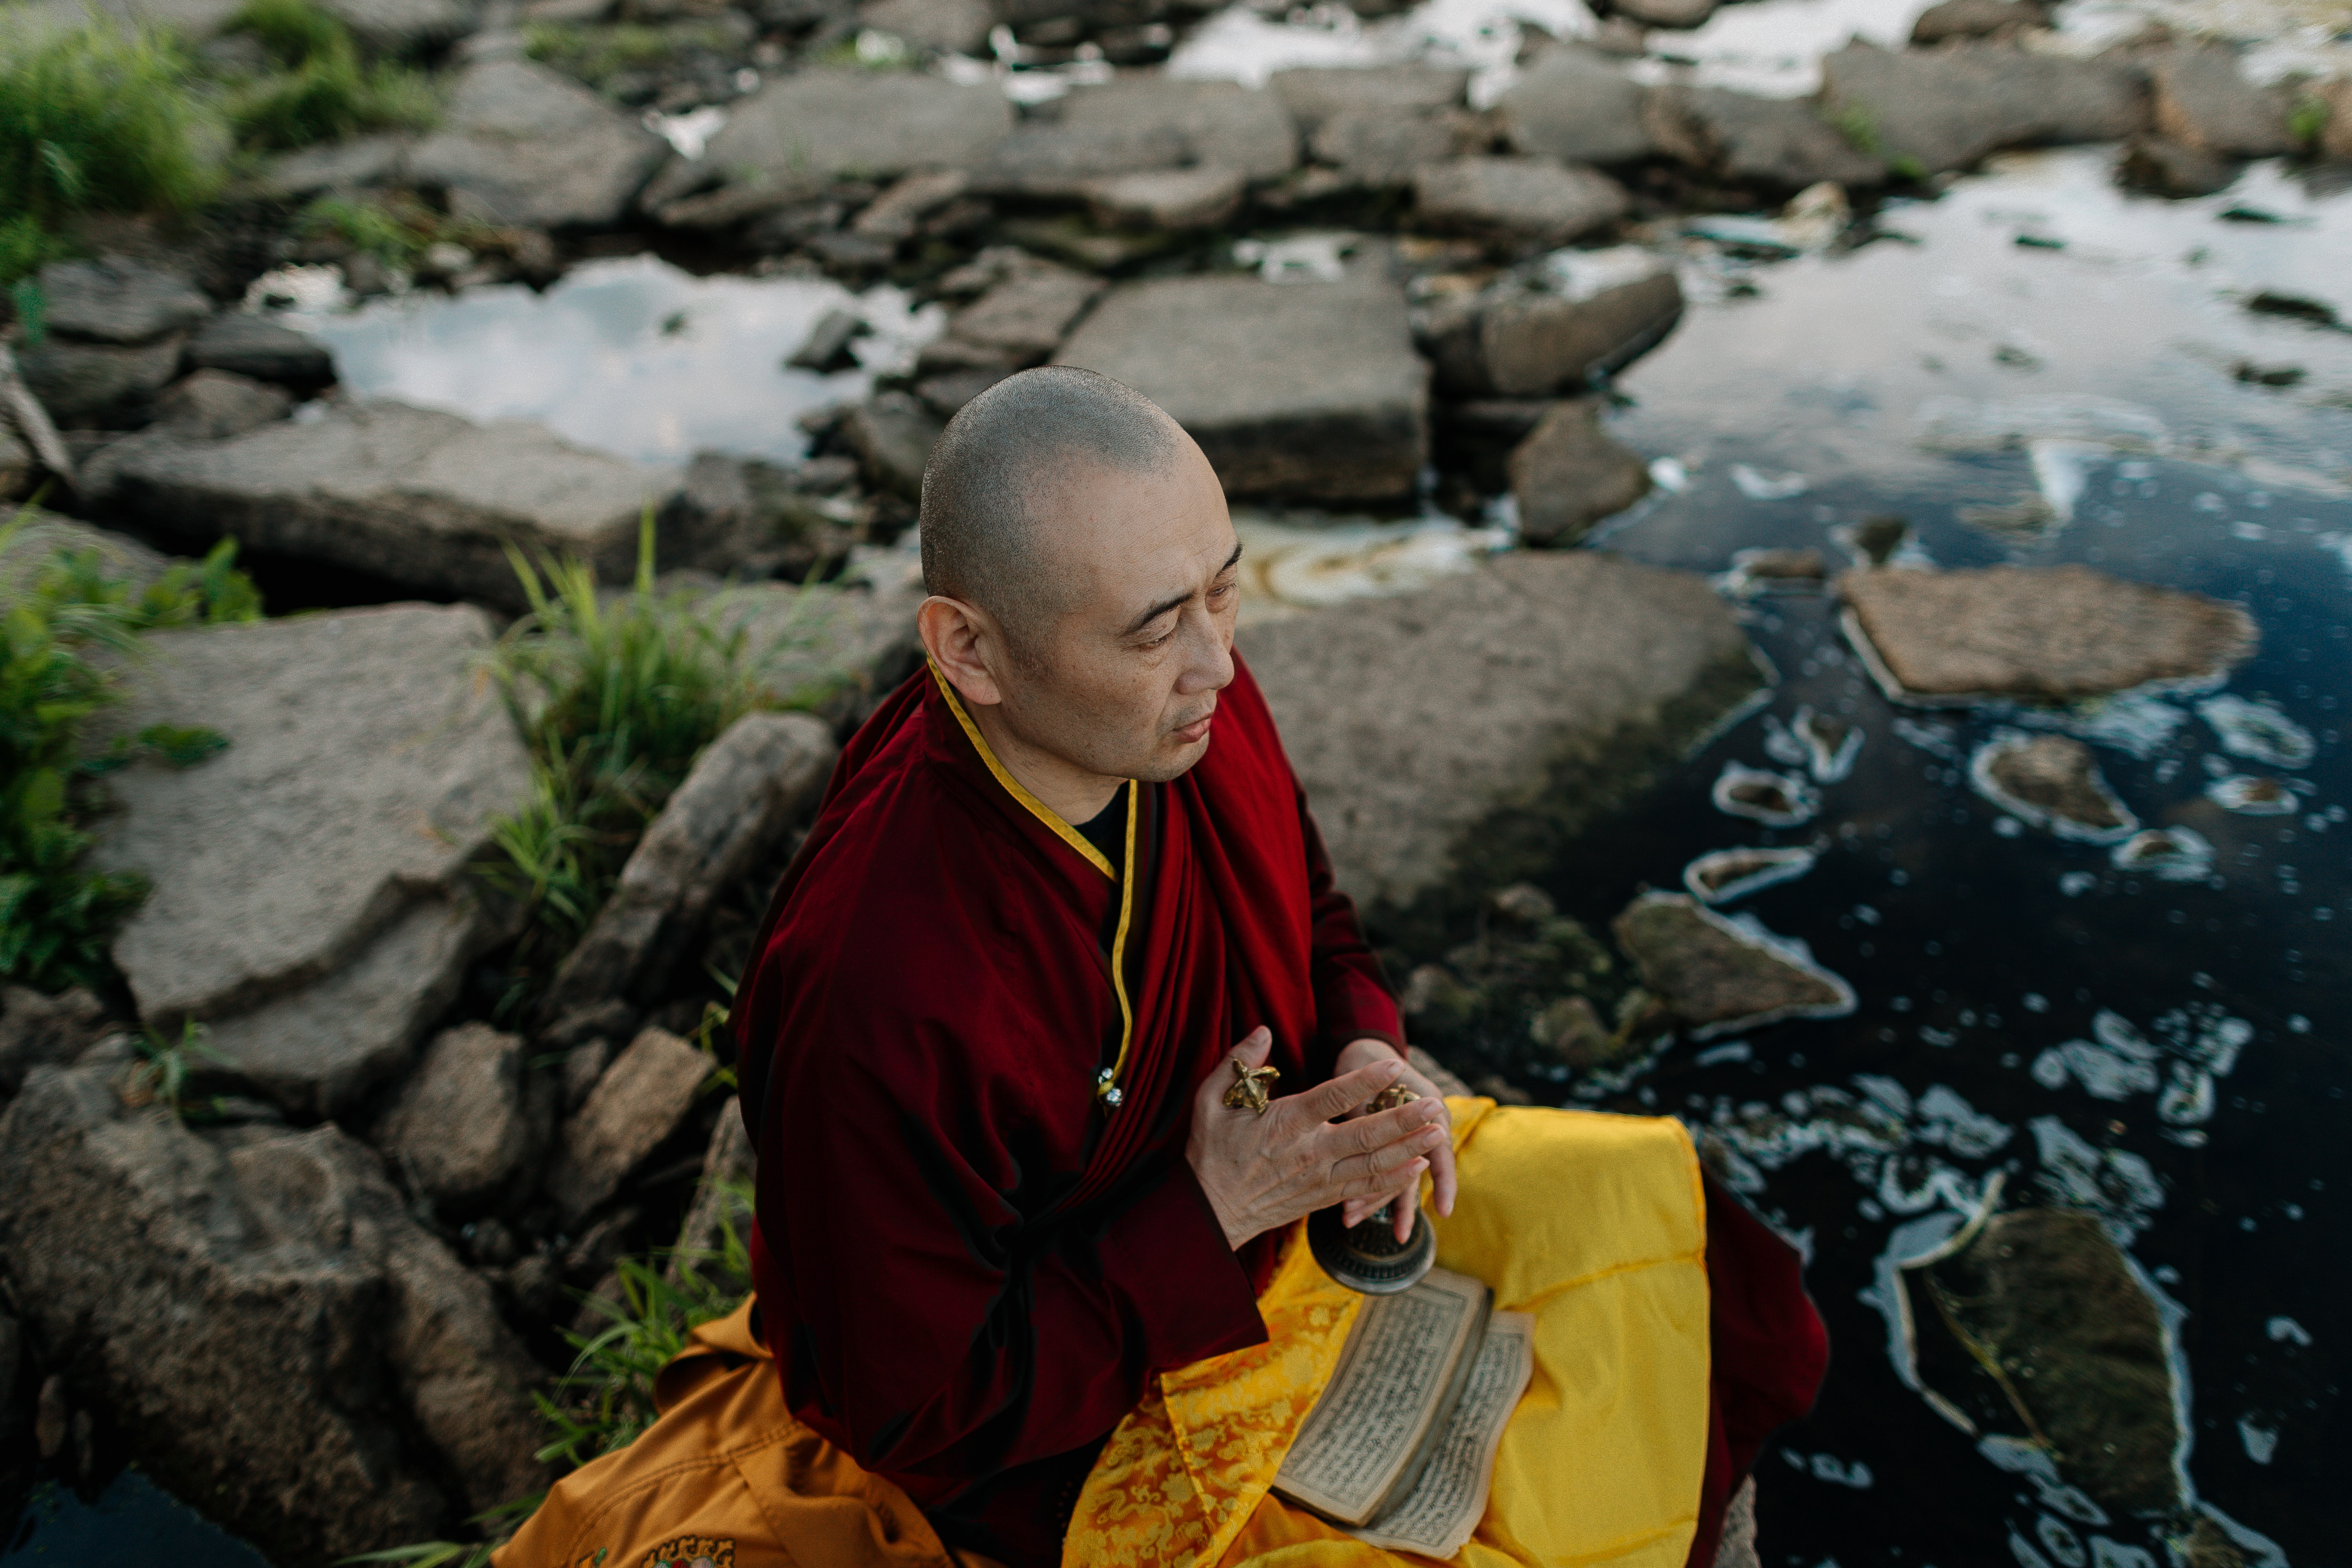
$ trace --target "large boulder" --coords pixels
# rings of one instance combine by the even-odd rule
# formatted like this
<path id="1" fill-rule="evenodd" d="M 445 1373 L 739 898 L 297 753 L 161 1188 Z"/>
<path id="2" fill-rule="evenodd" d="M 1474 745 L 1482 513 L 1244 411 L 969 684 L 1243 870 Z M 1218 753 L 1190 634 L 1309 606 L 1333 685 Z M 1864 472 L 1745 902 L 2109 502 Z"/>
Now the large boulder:
<path id="1" fill-rule="evenodd" d="M 1649 492 L 1653 482 L 1645 460 L 1601 428 L 1597 400 L 1567 400 L 1554 406 L 1508 456 L 1507 472 L 1518 515 L 1522 539 L 1530 545 L 1564 547 L 1574 543 L 1597 522 L 1621 512 Z"/>
<path id="2" fill-rule="evenodd" d="M 321 419 L 276 424 L 220 444 L 156 443 L 124 456 L 116 471 L 116 504 L 161 528 L 197 538 L 234 535 L 250 548 L 365 570 L 429 593 L 460 595 L 513 606 L 521 598 L 508 548 L 583 557 L 608 580 L 625 581 L 634 566 L 642 509 L 666 504 L 680 486 L 677 474 L 571 445 L 539 425 L 513 420 L 479 426 L 458 415 L 383 400 L 333 404 Z"/>
<path id="3" fill-rule="evenodd" d="M 1591 169 L 1566 165 L 1549 158 L 1474 156 L 1423 167 L 1414 174 L 1413 186 L 1419 224 L 1433 230 L 1472 235 L 1511 246 L 1547 248 L 1562 246 L 1616 222 L 1629 209 L 1630 200 L 1622 186 Z"/>
<path id="4" fill-rule="evenodd" d="M 2257 624 L 2242 608 L 2203 596 L 2131 581 L 2072 563 L 2042 570 L 2011 567 L 1940 571 L 1879 569 L 1847 573 L 1837 585 L 1847 604 L 1846 632 L 1883 689 L 1895 700 L 1925 704 L 1962 704 L 2003 697 L 2053 703 L 2108 695 L 2156 681 L 2204 681 L 2219 676 L 2251 655 L 2258 641 Z"/>
<path id="5" fill-rule="evenodd" d="M 457 995 L 465 964 L 503 928 L 466 887 L 465 867 L 488 846 L 490 822 L 523 799 L 530 766 L 519 732 L 479 669 L 494 634 L 489 618 L 475 607 L 395 606 L 148 636 L 108 730 L 129 734 L 154 723 L 205 726 L 227 738 L 226 749 L 185 769 L 142 762 L 108 776 L 120 810 L 105 820 L 92 857 L 102 869 L 140 873 L 152 888 L 111 949 L 145 1020 L 168 1030 L 185 1019 L 205 1020 L 226 1068 L 298 1115 L 329 1116 L 404 1069 L 431 1020 Z"/>
<path id="6" fill-rule="evenodd" d="M 150 267 L 127 256 L 110 256 L 95 260 L 54 263 L 41 269 L 37 281 L 43 296 L 47 329 L 72 338 L 124 345 L 142 344 L 193 326 L 211 314 L 212 303 L 184 273 Z"/>
<path id="7" fill-rule="evenodd" d="M 828 727 L 806 715 L 761 712 L 741 717 L 708 747 L 640 839 L 602 910 L 559 971 L 549 990 L 569 1010 L 609 999 L 646 1001 L 702 930 L 711 905 L 772 851 L 824 786 L 837 751 Z"/>
<path id="8" fill-rule="evenodd" d="M 2167 47 L 2139 57 L 2150 83 L 2153 126 L 2158 136 L 2197 151 L 2228 157 L 2256 158 L 2286 154 L 2297 147 L 2288 124 L 2295 96 L 2282 85 L 2256 85 L 2242 75 L 2234 51 L 2221 44 Z"/>
<path id="9" fill-rule="evenodd" d="M 465 1516 L 535 1492 L 550 1479 L 532 1454 L 542 1439 L 528 1392 L 541 1374 L 499 1318 L 487 1286 L 412 1219 L 371 1152 L 331 1125 L 301 1132 L 251 1126 L 199 1135 L 156 1105 L 127 1112 L 119 1094 L 121 1067 L 37 1068 L 0 1124 L 0 1264 L 12 1302 L 79 1395 L 100 1409 L 151 1476 L 283 1563 L 313 1564 L 446 1532 Z"/>
<path id="10" fill-rule="evenodd" d="M 445 187 L 471 206 L 468 214 L 499 224 L 542 229 L 613 226 L 622 218 L 636 193 L 669 154 L 664 141 L 571 78 L 524 59 L 488 59 L 470 66 L 459 76 L 441 129 L 415 146 L 408 155 L 407 174 L 417 183 Z"/>
<path id="11" fill-rule="evenodd" d="M 1433 362 L 1438 392 L 1454 398 L 1528 398 L 1583 390 L 1596 375 L 1615 372 L 1664 339 L 1681 318 L 1685 300 L 1674 273 L 1664 270 L 1582 297 L 1529 293 L 1473 298 L 1439 305 L 1423 321 L 1420 342 Z"/>
<path id="12" fill-rule="evenodd" d="M 1402 904 L 1443 885 L 1501 886 L 1518 880 L 1558 843 L 1613 804 L 1757 689 L 1761 681 L 1734 612 L 1700 578 L 1588 551 L 1503 555 L 1424 591 L 1243 627 L 1237 643 L 1267 697 L 1346 891 L 1368 904 Z"/>
<path id="13" fill-rule="evenodd" d="M 730 119 L 704 151 L 704 162 L 740 182 L 745 171 L 775 182 L 887 177 L 919 169 L 974 167 L 1013 130 L 1013 108 L 993 84 L 959 85 L 928 75 L 823 69 L 782 76 L 730 108 Z"/>
<path id="14" fill-rule="evenodd" d="M 2034 53 L 1998 43 L 1958 43 L 1929 50 L 1891 51 L 1858 40 L 1823 57 L 1822 113 L 1896 165 L 1923 174 L 1966 168 L 2001 148 L 2116 140 L 2130 135 L 2148 123 L 2144 78 L 2127 63 L 2105 58 L 2082 59 Z"/>
<path id="15" fill-rule="evenodd" d="M 998 366 L 1013 371 L 1041 362 L 1060 346 L 1076 320 L 1103 291 L 1105 284 L 1091 276 L 1025 256 L 1001 281 L 951 319 L 943 337 L 926 346 L 920 363 L 923 370 Z"/>
<path id="16" fill-rule="evenodd" d="M 1641 112 L 1646 90 L 1599 55 L 1571 44 L 1547 50 L 1504 94 L 1496 106 L 1509 143 L 1519 152 L 1575 163 L 1610 164 L 1634 162 L 1651 155 L 1654 150 Z"/>
<path id="17" fill-rule="evenodd" d="M 154 396 L 177 375 L 186 335 L 175 333 L 139 345 L 86 341 L 57 334 L 19 357 L 23 380 L 58 426 L 68 428 L 132 429 L 147 421 Z"/>
<path id="18" fill-rule="evenodd" d="M 1376 187 L 1406 185 L 1421 165 L 1451 160 L 1484 140 L 1484 127 L 1461 108 L 1469 75 L 1465 68 L 1416 63 L 1356 68 L 1305 68 L 1276 73 L 1269 85 L 1289 112 L 1318 162 L 1340 168 L 1355 184 Z"/>
<path id="19" fill-rule="evenodd" d="M 1129 283 L 1108 293 L 1061 350 L 1055 361 L 1096 370 L 1141 392 L 1177 419 L 1202 446 L 1230 494 L 1339 502 L 1409 496 L 1427 452 L 1427 371 L 1413 350 L 1402 292 L 1381 269 L 1366 263 L 1334 283 L 1273 284 L 1245 276 L 1190 276 Z"/>
<path id="20" fill-rule="evenodd" d="M 1825 123 L 1811 103 L 1800 99 L 1764 99 L 1723 89 L 1675 85 L 1654 89 L 1643 101 L 1643 124 L 1655 149 L 1709 179 L 1779 191 L 1798 190 L 1826 181 L 1846 185 L 1869 185 L 1884 181 L 1888 166 L 1874 146 L 1865 152 L 1847 132 Z"/>

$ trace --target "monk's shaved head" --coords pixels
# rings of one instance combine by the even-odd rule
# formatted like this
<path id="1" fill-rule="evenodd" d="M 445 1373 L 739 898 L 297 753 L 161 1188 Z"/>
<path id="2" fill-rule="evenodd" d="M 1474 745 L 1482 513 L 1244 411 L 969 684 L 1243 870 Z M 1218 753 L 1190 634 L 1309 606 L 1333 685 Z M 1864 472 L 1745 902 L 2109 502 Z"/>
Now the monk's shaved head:
<path id="1" fill-rule="evenodd" d="M 921 490 L 919 536 L 926 591 L 979 606 L 995 619 L 1019 647 L 1039 620 L 1038 611 L 1060 604 L 1063 588 L 1038 538 L 1040 514 L 1075 467 L 1142 475 L 1163 471 L 1177 460 L 1186 443 L 1180 427 L 1154 403 L 1112 378 L 1075 367 L 1045 367 L 1018 373 L 987 389 L 950 421 L 927 462 Z"/>

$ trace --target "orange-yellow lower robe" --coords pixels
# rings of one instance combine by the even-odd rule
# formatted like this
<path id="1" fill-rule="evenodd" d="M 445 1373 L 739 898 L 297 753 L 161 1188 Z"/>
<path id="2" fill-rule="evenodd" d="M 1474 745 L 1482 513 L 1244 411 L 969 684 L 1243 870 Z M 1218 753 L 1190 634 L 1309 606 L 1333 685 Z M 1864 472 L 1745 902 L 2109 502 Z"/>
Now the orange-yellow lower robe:
<path id="1" fill-rule="evenodd" d="M 1439 1265 L 1488 1282 L 1498 1308 L 1534 1314 L 1535 1375 L 1502 1440 L 1486 1516 L 1456 1561 L 1465 1568 L 1680 1567 L 1695 1532 L 1708 1438 L 1709 1335 L 1704 1196 L 1688 1134 L 1673 1120 L 1508 1106 L 1477 1099 L 1451 1101 L 1462 1181 L 1455 1215 L 1436 1222 Z M 496 1568 L 946 1568 L 957 1561 L 898 1488 L 866 1472 L 790 1416 L 767 1354 L 747 1330 L 748 1310 L 698 1333 L 696 1346 L 662 1375 L 663 1418 L 635 1444 L 568 1477 L 495 1561 Z M 1166 1373 L 1114 1434 L 1087 1480 L 1065 1544 L 1065 1564 L 1270 1565 L 1274 1568 L 1377 1568 L 1422 1563 L 1367 1546 L 1267 1491 L 1289 1443 L 1327 1379 L 1361 1298 L 1328 1281 L 1297 1239 L 1261 1300 L 1269 1343 Z"/>

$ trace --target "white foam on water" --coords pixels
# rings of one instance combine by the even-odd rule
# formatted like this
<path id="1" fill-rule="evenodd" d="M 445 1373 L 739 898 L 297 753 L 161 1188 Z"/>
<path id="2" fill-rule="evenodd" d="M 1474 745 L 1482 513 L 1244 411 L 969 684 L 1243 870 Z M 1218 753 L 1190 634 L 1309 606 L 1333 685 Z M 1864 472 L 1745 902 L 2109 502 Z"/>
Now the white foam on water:
<path id="1" fill-rule="evenodd" d="M 2297 1321 L 2291 1317 L 2282 1315 L 2270 1318 L 2265 1326 L 2266 1334 L 2273 1343 L 2291 1343 L 2306 1348 L 2313 1343 L 2313 1337 Z"/>
<path id="2" fill-rule="evenodd" d="M 1804 495 L 1811 486 L 1807 476 L 1800 473 L 1789 472 L 1767 475 L 1746 464 L 1735 464 L 1730 466 L 1729 475 L 1736 487 L 1749 499 L 1766 501 L 1791 499 Z"/>
<path id="3" fill-rule="evenodd" d="M 2273 704 L 2221 694 L 2197 703 L 2197 714 L 2213 729 L 2225 751 L 2274 767 L 2298 769 L 2307 765 L 2316 754 L 2316 745 L 2310 732 L 2289 717 Z"/>
<path id="4" fill-rule="evenodd" d="M 2244 774 L 2232 774 L 2214 779 L 2204 790 L 2206 797 L 2233 813 L 2251 816 L 2293 815 L 2299 810 L 2299 803 L 2293 791 L 2281 786 L 2278 780 Z"/>
<path id="5" fill-rule="evenodd" d="M 2130 1061 L 2089 1041 L 2077 1040 L 2047 1049 L 2036 1058 L 2030 1071 L 2037 1082 L 2053 1091 L 2063 1088 L 2071 1078 L 2095 1098 L 2119 1102 L 2137 1093 L 2155 1092 L 2160 1082 L 2158 1071 L 2147 1062 Z"/>
<path id="6" fill-rule="evenodd" d="M 1475 569 L 1479 560 L 1509 542 L 1498 530 L 1467 528 L 1449 518 L 1389 523 L 1356 518 L 1309 525 L 1242 508 L 1233 515 L 1235 532 L 1244 548 L 1241 574 L 1243 620 L 1254 622 L 1360 599 L 1409 592 Z"/>
<path id="7" fill-rule="evenodd" d="M 2210 874 L 2215 852 L 2211 843 L 2189 828 L 2175 827 L 2142 831 L 2114 848 L 2109 860 L 2118 870 L 2150 874 L 2164 882 L 2200 882 Z"/>
<path id="8" fill-rule="evenodd" d="M 2279 1439 L 2279 1430 L 2262 1427 L 2242 1416 L 2236 1424 L 2242 1445 L 2248 1458 L 2256 1464 L 2268 1466 L 2274 1457 Z"/>
<path id="9" fill-rule="evenodd" d="M 1818 791 L 1803 779 L 1791 775 L 1754 768 L 1728 760 L 1711 789 L 1711 798 L 1717 810 L 1777 828 L 1799 826 L 1817 816 L 1821 803 Z M 1784 804 L 1779 807 L 1738 798 L 1736 792 L 1743 789 L 1777 795 Z"/>
<path id="10" fill-rule="evenodd" d="M 2163 1190 L 2147 1159 L 2124 1150 L 2095 1148 L 2054 1116 L 2042 1116 L 2028 1124 L 2037 1144 L 2042 1183 L 2056 1201 L 2099 1214 L 2120 1245 L 2126 1245 L 2164 1204 Z"/>

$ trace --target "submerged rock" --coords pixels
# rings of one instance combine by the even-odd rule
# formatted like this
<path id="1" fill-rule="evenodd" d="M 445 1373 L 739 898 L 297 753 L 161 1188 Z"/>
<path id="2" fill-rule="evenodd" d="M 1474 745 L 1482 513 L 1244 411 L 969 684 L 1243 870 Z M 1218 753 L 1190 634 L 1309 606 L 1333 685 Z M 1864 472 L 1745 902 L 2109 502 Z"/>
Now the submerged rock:
<path id="1" fill-rule="evenodd" d="M 1801 877 L 1810 871 L 1819 859 L 1819 851 L 1811 848 L 1742 848 L 1710 852 L 1696 859 L 1684 868 L 1683 883 L 1693 896 L 1707 905 L 1728 904 L 1761 888 Z"/>
<path id="2" fill-rule="evenodd" d="M 1427 453 L 1427 371 L 1412 349 L 1402 291 L 1373 266 L 1358 266 L 1338 282 L 1278 284 L 1236 276 L 1182 276 L 1121 285 L 1106 296 L 1055 356 L 1055 362 L 1096 370 L 1134 388 L 1166 410 L 1197 440 L 1230 495 L 1311 499 L 1324 504 L 1409 497 Z"/>
<path id="3" fill-rule="evenodd" d="M 2003 44 L 1959 43 L 1930 50 L 1891 51 L 1857 40 L 1822 58 L 1822 111 L 1888 159 L 1905 162 L 1924 174 L 1967 168 L 2002 148 L 2118 140 L 2144 129 L 2147 119 L 2141 75 L 2131 66 L 2106 58 L 2081 59 L 2031 52 Z"/>
<path id="4" fill-rule="evenodd" d="M 2300 810 L 2296 795 L 2282 781 L 2275 779 L 2240 774 L 2216 779 L 2205 790 L 2206 797 L 2234 813 L 2252 816 L 2291 815 Z"/>
<path id="5" fill-rule="evenodd" d="M 2137 1512 L 2160 1512 L 2180 1500 L 2174 1456 L 2180 1440 L 2166 1333 L 2156 1306 L 2127 1259 L 2097 1218 L 2087 1214 L 2034 1207 L 1996 1215 L 1973 1233 L 1963 1231 L 1958 1248 L 1907 1268 L 1923 1280 L 1943 1320 L 1979 1365 L 1989 1368 L 2029 1432 L 2049 1443 L 2063 1474 L 2105 1506 Z"/>
<path id="6" fill-rule="evenodd" d="M 1730 921 L 1681 894 L 1653 893 L 1639 896 L 1612 925 L 1617 942 L 1639 967 L 1643 983 L 1698 1040 L 1759 1027 L 1787 1019 L 1843 1016 L 1856 1006 L 1855 994 L 1845 981 L 1813 964 L 1800 946 L 1777 937 L 1747 918 Z"/>
<path id="7" fill-rule="evenodd" d="M 2061 837 L 2107 843 L 2132 834 L 2139 823 L 2105 781 L 2088 746 L 2072 737 L 2004 730 L 1976 750 L 1968 768 L 1973 787 L 1980 796 L 2032 826 L 2045 829 Z"/>
<path id="8" fill-rule="evenodd" d="M 161 443 L 125 457 L 118 469 L 117 504 L 152 525 L 202 539 L 234 534 L 246 547 L 368 571 L 429 593 L 457 594 L 515 606 L 522 597 L 507 548 L 583 557 L 608 580 L 625 582 L 635 565 L 640 514 L 648 503 L 663 506 L 679 488 L 677 474 L 572 445 L 541 426 L 513 420 L 479 426 L 457 415 L 387 401 L 333 404 L 315 421 L 276 423 L 221 443 Z"/>
<path id="9" fill-rule="evenodd" d="M 499 1318 L 488 1287 L 409 1217 L 371 1152 L 330 1124 L 298 1133 L 255 1124 L 202 1136 L 156 1107 L 126 1113 L 108 1068 L 37 1069 L 0 1124 L 0 1270 L 51 1359 L 129 1444 L 131 1456 L 160 1483 L 283 1562 L 321 1562 L 444 1533 L 464 1516 L 543 1489 L 550 1474 L 532 1456 L 543 1437 L 528 1391 L 543 1375 Z"/>
<path id="10" fill-rule="evenodd" d="M 2117 166 L 2117 178 L 2127 186 L 2167 197 L 2185 198 L 2219 193 L 2235 182 L 2242 166 L 2230 158 L 2158 136 L 2142 134 L 2130 140 Z"/>
<path id="11" fill-rule="evenodd" d="M 1634 162 L 1655 151 L 1641 113 L 1645 89 L 1604 58 L 1572 43 L 1549 49 L 1522 72 L 1496 105 L 1507 140 L 1517 152 L 1571 163 L 1609 164 Z"/>
<path id="12" fill-rule="evenodd" d="M 1462 234 L 1512 246 L 1548 248 L 1562 246 L 1616 222 L 1627 212 L 1631 201 L 1622 187 L 1596 171 L 1544 158 L 1478 156 L 1423 167 L 1412 178 L 1419 223 L 1439 232 Z"/>
<path id="13" fill-rule="evenodd" d="M 1727 761 L 1709 792 L 1717 810 L 1778 828 L 1801 825 L 1819 814 L 1820 793 L 1803 780 L 1793 776 L 1749 768 L 1736 761 Z"/>
<path id="14" fill-rule="evenodd" d="M 2141 831 L 2115 848 L 2110 862 L 2118 870 L 2147 873 L 2168 882 L 2201 881 L 2210 873 L 2215 852 L 2210 842 L 2189 828 L 2176 827 Z"/>
<path id="15" fill-rule="evenodd" d="M 2311 733 L 2271 703 L 2253 701 L 2225 693 L 2200 701 L 2196 712 L 2214 731 L 2225 752 L 2273 767 L 2301 769 L 2316 757 L 2317 747 Z"/>
<path id="16" fill-rule="evenodd" d="M 410 179 L 446 188 L 492 223 L 544 229 L 614 226 L 667 153 L 667 143 L 587 88 L 552 69 L 520 59 L 488 59 L 467 67 L 458 78 L 440 129 L 410 150 L 406 166 Z"/>
<path id="17" fill-rule="evenodd" d="M 185 769 L 144 761 L 108 775 L 120 811 L 105 819 L 94 862 L 147 877 L 152 889 L 111 947 L 146 1021 L 169 1031 L 184 1019 L 205 1019 L 228 1070 L 298 1115 L 331 1115 L 405 1067 L 422 1033 L 457 993 L 465 964 L 503 928 L 467 889 L 465 867 L 488 846 L 488 822 L 520 801 L 529 782 L 529 761 L 512 720 L 478 670 L 493 635 L 489 617 L 477 608 L 408 605 L 150 635 L 107 733 L 131 733 L 154 722 L 208 727 L 227 737 L 226 749 Z"/>
<path id="18" fill-rule="evenodd" d="M 1523 398 L 1583 391 L 1596 376 L 1617 371 L 1664 340 L 1680 319 L 1685 298 L 1672 272 L 1663 271 L 1578 298 L 1533 294 L 1493 299 L 1473 298 L 1433 310 L 1422 328 L 1421 340 L 1433 361 L 1439 391 L 1452 398 Z"/>
<path id="19" fill-rule="evenodd" d="M 1647 462 L 1601 428 L 1599 399 L 1580 399 L 1558 402 L 1510 454 L 1507 466 L 1524 542 L 1533 546 L 1569 546 L 1580 539 L 1594 524 L 1625 509 L 1650 491 L 1653 482 Z"/>
<path id="20" fill-rule="evenodd" d="M 1755 690 L 1759 678 L 1734 615 L 1701 579 L 1590 551 L 1504 554 L 1421 591 L 1244 627 L 1238 639 L 1274 713 L 1329 847 L 1340 885 L 1360 901 L 1402 903 L 1475 872 L 1476 884 L 1491 886 L 1527 875 L 1517 847 L 1574 832 Z"/>
<path id="21" fill-rule="evenodd" d="M 1844 187 L 1874 185 L 1885 180 L 1888 166 L 1874 148 L 1866 151 L 1822 119 L 1809 100 L 1759 98 L 1724 89 L 1676 85 L 1655 89 L 1643 100 L 1643 121 L 1648 137 L 1660 152 L 1714 180 L 1794 192 L 1828 181 Z"/>
<path id="22" fill-rule="evenodd" d="M 2154 681 L 2198 682 L 2214 678 L 2251 655 L 2259 635 L 2251 615 L 2234 604 L 2119 579 L 2083 565 L 2030 570 L 2008 566 L 1957 570 L 1868 570 L 1846 573 L 1837 584 L 1847 603 L 1847 634 L 1888 696 L 1901 702 L 1965 704 L 1995 696 L 2060 703 L 2122 691 Z"/>

